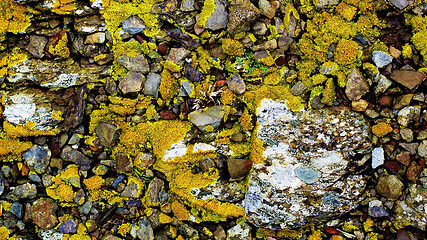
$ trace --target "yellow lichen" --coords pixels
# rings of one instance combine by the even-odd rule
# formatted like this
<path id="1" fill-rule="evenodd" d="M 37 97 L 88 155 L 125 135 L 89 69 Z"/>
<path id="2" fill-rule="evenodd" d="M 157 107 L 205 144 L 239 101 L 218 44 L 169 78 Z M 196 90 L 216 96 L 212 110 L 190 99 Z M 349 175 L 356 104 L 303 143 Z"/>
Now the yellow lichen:
<path id="1" fill-rule="evenodd" d="M 183 204 L 178 201 L 173 201 L 171 205 L 172 211 L 177 218 L 181 221 L 188 220 L 190 216 L 189 212 Z"/>
<path id="2" fill-rule="evenodd" d="M 411 58 L 413 53 L 412 48 L 410 44 L 406 43 L 403 47 L 402 45 L 402 54 L 403 58 L 408 59 L 410 59 Z"/>
<path id="3" fill-rule="evenodd" d="M 98 176 L 93 176 L 93 177 L 86 179 L 83 180 L 83 182 L 86 186 L 86 188 L 90 191 L 95 191 L 100 189 L 101 187 L 105 182 L 105 181 L 102 177 Z"/>
<path id="4" fill-rule="evenodd" d="M 54 0 L 55 3 L 52 10 L 54 13 L 61 14 L 72 14 L 77 9 L 76 5 L 75 0 Z"/>
<path id="5" fill-rule="evenodd" d="M 202 10 L 198 18 L 197 25 L 200 27 L 206 28 L 206 25 L 205 25 L 209 17 L 214 13 L 216 5 L 214 0 L 205 0 L 204 3 Z"/>
<path id="6" fill-rule="evenodd" d="M 323 103 L 329 106 L 332 106 L 335 100 L 336 96 L 335 90 L 335 86 L 334 82 L 332 78 L 328 78 L 327 82 L 326 82 L 324 91 L 323 95 L 322 102 Z"/>
<path id="7" fill-rule="evenodd" d="M 377 124 L 372 127 L 372 133 L 379 137 L 382 137 L 389 133 L 393 131 L 393 129 L 388 123 L 382 122 Z"/>
<path id="8" fill-rule="evenodd" d="M 56 44 L 52 44 L 48 46 L 48 52 L 54 56 L 58 56 L 64 58 L 68 58 L 70 54 L 70 51 L 68 47 L 67 48 L 68 39 L 67 34 L 65 31 L 62 36 L 58 41 Z"/>
<path id="9" fill-rule="evenodd" d="M 31 142 L 22 142 L 16 139 L 4 138 L 0 137 L 0 156 L 5 156 L 9 154 L 11 154 L 15 156 L 18 156 L 23 152 L 31 148 L 32 144 Z"/>
<path id="10" fill-rule="evenodd" d="M 169 216 L 163 213 L 162 212 L 159 216 L 159 219 L 160 223 L 167 224 L 171 223 L 172 221 L 173 223 L 173 218 L 172 218 Z"/>
<path id="11" fill-rule="evenodd" d="M 222 44 L 222 48 L 224 53 L 228 55 L 235 56 L 243 56 L 245 52 L 245 48 L 242 43 L 238 41 L 233 39 L 227 38 L 228 39 L 223 39 Z"/>
<path id="12" fill-rule="evenodd" d="M 369 217 L 365 220 L 367 221 L 364 221 L 363 225 L 365 232 L 369 232 L 373 231 L 374 221 L 370 218 Z"/>
<path id="13" fill-rule="evenodd" d="M 7 136 L 14 138 L 19 137 L 40 136 L 48 136 L 57 135 L 60 131 L 59 129 L 55 129 L 49 128 L 46 130 L 40 130 L 34 129 L 35 123 L 33 122 L 27 122 L 26 126 L 20 125 L 13 125 L 13 124 L 6 121 L 3 124 L 4 131 L 6 132 Z"/>
<path id="14" fill-rule="evenodd" d="M 327 80 L 327 77 L 325 75 L 319 74 L 315 74 L 317 75 L 312 76 L 312 79 L 311 77 L 313 85 L 317 85 L 322 84 Z"/>
<path id="15" fill-rule="evenodd" d="M 160 94 L 164 100 L 170 101 L 177 93 L 179 86 L 179 84 L 177 80 L 172 74 L 169 70 L 165 69 L 161 72 L 162 80 L 158 89 Z"/>
<path id="16" fill-rule="evenodd" d="M 131 223 L 124 223 L 120 225 L 117 230 L 117 233 L 124 237 L 128 236 L 127 235 L 130 231 L 132 226 Z"/>
<path id="17" fill-rule="evenodd" d="M 280 73 L 277 71 L 273 72 L 272 73 L 267 75 L 264 79 L 264 83 L 270 85 L 276 85 L 280 83 L 281 77 Z"/>
<path id="18" fill-rule="evenodd" d="M 0 240 L 5 240 L 9 239 L 9 236 L 10 232 L 5 226 L 1 226 L 0 229 Z"/>
<path id="19" fill-rule="evenodd" d="M 345 66 L 349 68 L 352 68 L 356 62 L 358 56 L 361 56 L 361 50 L 359 53 L 359 46 L 355 41 L 343 39 L 339 41 L 337 46 L 335 50 L 334 57 L 335 62 L 342 66 Z"/>
<path id="20" fill-rule="evenodd" d="M 252 116 L 249 112 L 247 108 L 246 107 L 242 114 L 240 119 L 240 123 L 244 131 L 251 131 L 253 128 L 252 120 Z"/>
<path id="21" fill-rule="evenodd" d="M 31 25 L 31 15 L 27 8 L 15 1 L 11 0 L 2 0 L 0 3 L 0 41 L 3 41 L 6 33 L 9 32 L 16 34 L 24 30 Z"/>
<path id="22" fill-rule="evenodd" d="M 350 5 L 345 3 L 346 2 L 341 2 L 336 8 L 336 12 L 340 15 L 345 19 L 348 21 L 351 21 L 356 13 L 357 13 L 357 7 L 353 6 Z"/>

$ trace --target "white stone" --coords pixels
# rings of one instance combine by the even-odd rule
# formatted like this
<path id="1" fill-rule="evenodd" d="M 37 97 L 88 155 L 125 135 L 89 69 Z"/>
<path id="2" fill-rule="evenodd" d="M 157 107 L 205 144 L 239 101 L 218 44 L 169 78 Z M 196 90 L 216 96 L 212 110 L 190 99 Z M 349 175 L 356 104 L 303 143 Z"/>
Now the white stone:
<path id="1" fill-rule="evenodd" d="M 372 154 L 372 169 L 375 169 L 380 166 L 384 164 L 384 151 L 382 147 L 377 147 L 373 149 Z"/>

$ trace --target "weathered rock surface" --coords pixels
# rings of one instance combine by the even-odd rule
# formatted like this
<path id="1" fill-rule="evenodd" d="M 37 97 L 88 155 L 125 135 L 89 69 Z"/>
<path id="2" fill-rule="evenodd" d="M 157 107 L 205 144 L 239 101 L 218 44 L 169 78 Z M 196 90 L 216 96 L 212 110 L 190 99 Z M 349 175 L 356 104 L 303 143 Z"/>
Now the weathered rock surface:
<path id="1" fill-rule="evenodd" d="M 335 112 L 331 110 L 290 112 L 284 102 L 280 102 L 264 99 L 257 110 L 257 120 L 260 124 L 257 135 L 266 147 L 262 155 L 265 159 L 262 163 L 254 165 L 251 175 L 251 181 L 244 202 L 248 220 L 257 226 L 274 229 L 296 227 L 305 225 L 306 223 L 326 221 L 332 217 L 342 214 L 356 207 L 365 186 L 365 177 L 354 173 L 350 174 L 349 168 L 355 163 L 351 158 L 357 153 L 366 153 L 370 151 L 370 144 L 368 140 L 368 126 L 361 115 L 345 110 Z"/>
<path id="2" fill-rule="evenodd" d="M 227 1 L 223 0 L 216 0 L 214 1 L 215 5 L 215 10 L 207 20 L 205 24 L 207 28 L 215 31 L 216 30 L 222 29 L 226 27 L 228 22 L 228 14 L 226 9 L 227 3 Z"/>

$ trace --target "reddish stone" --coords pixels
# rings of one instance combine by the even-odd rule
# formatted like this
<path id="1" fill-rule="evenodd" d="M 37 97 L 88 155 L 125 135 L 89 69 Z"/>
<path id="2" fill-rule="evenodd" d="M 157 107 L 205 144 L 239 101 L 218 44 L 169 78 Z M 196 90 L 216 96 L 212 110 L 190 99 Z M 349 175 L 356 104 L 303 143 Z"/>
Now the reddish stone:
<path id="1" fill-rule="evenodd" d="M 130 161 L 129 157 L 125 154 L 117 154 L 116 157 L 116 169 L 118 173 L 129 172 L 133 169 L 133 166 Z"/>
<path id="2" fill-rule="evenodd" d="M 277 66 L 281 66 L 285 64 L 286 62 L 286 58 L 283 56 L 280 57 L 275 60 L 275 63 Z"/>
<path id="3" fill-rule="evenodd" d="M 57 204 L 51 199 L 49 198 L 41 198 L 35 201 L 34 202 L 32 208 L 32 213 L 31 215 L 34 223 L 44 230 L 48 230 L 54 228 L 58 222 L 57 215 L 56 217 L 56 212 L 58 208 Z"/>
<path id="4" fill-rule="evenodd" d="M 409 165 L 411 161 L 410 152 L 406 151 L 404 151 L 402 152 L 396 156 L 396 160 L 406 166 L 410 166 Z"/>
<path id="5" fill-rule="evenodd" d="M 165 43 L 161 43 L 163 44 L 159 44 L 157 50 L 159 54 L 164 55 L 167 53 L 168 47 Z"/>
<path id="6" fill-rule="evenodd" d="M 422 167 L 418 165 L 414 160 L 410 165 L 407 170 L 406 175 L 409 181 L 416 182 L 421 173 L 423 169 Z"/>
<path id="7" fill-rule="evenodd" d="M 227 84 L 226 80 L 218 80 L 217 82 L 216 80 L 215 86 L 218 87 L 225 86 Z"/>
<path id="8" fill-rule="evenodd" d="M 160 115 L 163 120 L 172 120 L 176 119 L 177 116 L 173 111 L 169 110 L 162 110 L 161 112 L 160 110 Z"/>
<path id="9" fill-rule="evenodd" d="M 386 161 L 385 164 L 384 164 L 387 169 L 393 172 L 398 172 L 400 169 L 401 168 L 399 163 L 395 161 Z"/>
<path id="10" fill-rule="evenodd" d="M 329 233 L 332 234 L 339 234 L 339 233 L 335 228 L 331 227 L 327 227 L 329 226 L 325 227 L 324 226 L 324 230 Z"/>
<path id="11" fill-rule="evenodd" d="M 426 160 L 424 159 L 420 159 L 419 161 L 418 159 L 418 163 L 422 168 L 426 168 Z"/>
<path id="12" fill-rule="evenodd" d="M 381 96 L 378 101 L 379 105 L 380 103 L 380 106 L 386 107 L 384 106 L 391 106 L 392 102 L 392 100 L 393 100 L 391 96 Z"/>
<path id="13" fill-rule="evenodd" d="M 134 38 L 139 42 L 142 44 L 144 43 L 144 38 L 143 37 L 139 35 L 135 35 Z"/>
<path id="14" fill-rule="evenodd" d="M 426 75 L 420 72 L 419 72 L 408 70 L 397 70 L 399 71 L 395 71 L 391 74 L 391 78 L 411 90 L 413 90 L 418 84 L 422 82 Z"/>
<path id="15" fill-rule="evenodd" d="M 27 176 L 29 174 L 30 170 L 28 166 L 24 164 L 23 166 L 22 164 L 21 173 L 22 176 Z"/>

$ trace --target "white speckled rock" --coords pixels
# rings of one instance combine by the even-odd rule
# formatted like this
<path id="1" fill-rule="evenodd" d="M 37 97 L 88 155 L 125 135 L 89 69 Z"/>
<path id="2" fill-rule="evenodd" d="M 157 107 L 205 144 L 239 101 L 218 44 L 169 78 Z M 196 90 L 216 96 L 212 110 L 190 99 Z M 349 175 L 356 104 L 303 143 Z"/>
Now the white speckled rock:
<path id="1" fill-rule="evenodd" d="M 368 127 L 362 115 L 346 110 L 339 111 L 325 110 L 319 111 L 311 110 L 296 112 L 290 111 L 284 102 L 279 102 L 268 99 L 263 99 L 257 111 L 257 119 L 259 126 L 256 136 L 263 141 L 265 148 L 263 155 L 266 159 L 262 163 L 254 165 L 251 175 L 251 181 L 244 202 L 244 207 L 247 214 L 247 219 L 256 226 L 273 229 L 290 228 L 302 226 L 309 222 L 319 222 L 329 220 L 333 217 L 347 212 L 357 206 L 366 183 L 363 176 L 355 173 L 350 174 L 349 169 L 354 167 L 357 161 L 354 159 L 355 153 L 364 154 L 371 150 L 368 133 Z"/>
<path id="2" fill-rule="evenodd" d="M 384 67 L 391 63 L 393 59 L 393 57 L 386 53 L 382 51 L 374 51 L 372 55 L 372 59 L 377 67 L 380 68 Z"/>

